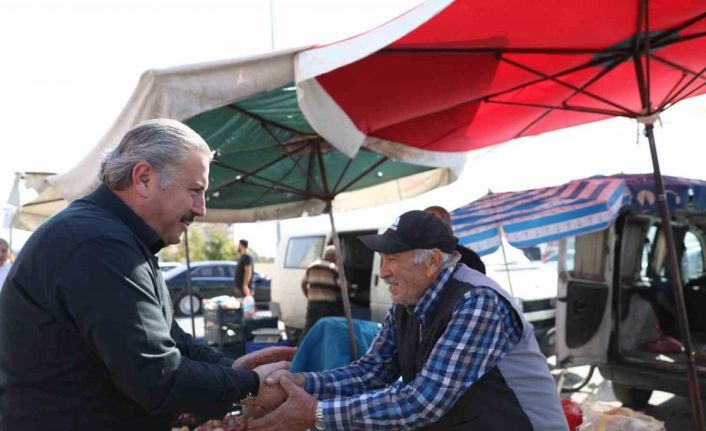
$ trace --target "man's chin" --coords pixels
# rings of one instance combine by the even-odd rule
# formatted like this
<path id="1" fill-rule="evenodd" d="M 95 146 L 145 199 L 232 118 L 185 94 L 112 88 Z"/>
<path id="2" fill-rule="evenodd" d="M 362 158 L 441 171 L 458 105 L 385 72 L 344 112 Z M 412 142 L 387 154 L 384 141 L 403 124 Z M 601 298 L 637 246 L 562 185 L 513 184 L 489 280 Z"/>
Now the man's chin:
<path id="1" fill-rule="evenodd" d="M 166 237 L 162 237 L 162 241 L 164 242 L 166 246 L 171 245 L 175 245 L 181 243 L 181 234 L 175 234 Z"/>

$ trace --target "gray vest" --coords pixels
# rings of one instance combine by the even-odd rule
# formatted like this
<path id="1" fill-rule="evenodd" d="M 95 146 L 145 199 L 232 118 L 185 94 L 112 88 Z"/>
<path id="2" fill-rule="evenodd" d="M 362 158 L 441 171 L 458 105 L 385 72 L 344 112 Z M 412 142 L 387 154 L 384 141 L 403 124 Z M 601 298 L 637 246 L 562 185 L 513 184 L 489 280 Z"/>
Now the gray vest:
<path id="1" fill-rule="evenodd" d="M 420 325 L 418 320 L 407 312 L 403 306 L 395 304 L 398 356 L 403 382 L 411 382 L 423 367 L 435 345 L 448 326 L 454 309 L 465 293 L 479 286 L 489 287 L 510 304 L 520 318 L 524 329 L 521 339 L 496 366 L 492 368 L 466 391 L 440 420 L 424 428 L 424 430 L 455 431 L 531 430 L 540 431 L 569 430 L 562 410 L 555 383 L 549 371 L 545 357 L 541 354 L 535 338 L 532 325 L 527 322 L 509 295 L 492 280 L 479 272 L 460 265 L 442 290 L 435 314 L 429 319 L 420 336 Z"/>

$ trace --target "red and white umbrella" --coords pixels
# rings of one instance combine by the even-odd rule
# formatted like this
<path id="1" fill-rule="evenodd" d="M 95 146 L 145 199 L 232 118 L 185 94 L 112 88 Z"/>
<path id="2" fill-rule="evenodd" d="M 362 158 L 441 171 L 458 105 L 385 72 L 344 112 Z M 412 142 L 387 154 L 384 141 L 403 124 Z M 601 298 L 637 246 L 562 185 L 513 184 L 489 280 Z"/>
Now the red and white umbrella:
<path id="1" fill-rule="evenodd" d="M 682 99 L 706 91 L 702 75 L 706 62 L 706 3 L 694 0 L 654 1 L 583 1 L 549 0 L 526 1 L 431 0 L 374 30 L 346 40 L 297 53 L 295 71 L 301 108 L 314 128 L 336 146 L 352 154 L 363 145 L 409 161 L 443 164 L 444 154 L 462 152 L 548 131 L 617 116 L 637 118 L 655 114 Z"/>
<path id="2" fill-rule="evenodd" d="M 681 100 L 706 92 L 706 2 L 695 0 L 534 0 L 431 0 L 376 29 L 344 41 L 303 51 L 295 56 L 295 73 L 300 106 L 310 124 L 327 140 L 351 156 L 362 146 L 408 162 L 444 166 L 467 151 L 522 137 L 617 116 L 637 119 L 644 124 L 652 155 L 655 182 L 659 194 L 663 226 L 670 226 L 670 213 L 664 202 L 664 186 L 659 166 L 652 127 L 662 111 Z M 705 429 L 699 390 L 675 249 L 670 229 L 666 229 L 671 272 L 684 347 L 695 419 L 698 429 Z"/>

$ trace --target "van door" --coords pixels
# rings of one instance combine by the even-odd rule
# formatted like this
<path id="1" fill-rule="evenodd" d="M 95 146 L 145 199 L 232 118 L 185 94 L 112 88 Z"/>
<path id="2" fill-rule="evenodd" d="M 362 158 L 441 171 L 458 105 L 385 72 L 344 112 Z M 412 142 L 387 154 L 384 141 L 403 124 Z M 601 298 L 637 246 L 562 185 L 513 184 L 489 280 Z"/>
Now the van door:
<path id="1" fill-rule="evenodd" d="M 376 230 L 359 230 L 361 231 L 340 232 L 339 235 L 343 256 L 343 264 L 345 269 L 345 273 L 349 288 L 349 296 L 351 304 L 351 309 L 353 317 L 358 319 L 367 320 L 371 319 L 370 307 L 371 297 L 371 276 L 374 258 L 374 253 L 362 244 L 357 238 L 362 235 L 375 234 Z"/>
<path id="2" fill-rule="evenodd" d="M 382 323 L 384 320 L 391 303 L 390 295 L 387 287 L 387 283 L 380 277 L 381 257 L 379 253 L 374 253 L 373 266 L 370 295 L 370 300 L 371 320 Z"/>
<path id="3" fill-rule="evenodd" d="M 609 229 L 576 237 L 573 265 L 567 267 L 566 260 L 560 257 L 559 268 L 558 296 L 556 306 L 556 337 L 557 363 L 562 366 L 599 365 L 606 363 L 612 324 L 612 291 L 611 280 L 614 250 L 613 239 L 615 234 L 613 224 Z M 566 256 L 566 240 L 560 242 L 560 256 Z"/>

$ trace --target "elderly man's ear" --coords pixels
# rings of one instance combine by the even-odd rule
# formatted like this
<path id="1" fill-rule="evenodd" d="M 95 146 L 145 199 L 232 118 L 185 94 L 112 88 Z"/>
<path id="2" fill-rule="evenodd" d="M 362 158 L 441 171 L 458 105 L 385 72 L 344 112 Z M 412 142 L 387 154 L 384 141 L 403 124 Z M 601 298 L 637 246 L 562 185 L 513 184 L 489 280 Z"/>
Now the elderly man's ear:
<path id="1" fill-rule="evenodd" d="M 442 252 L 438 249 L 433 249 L 427 260 L 426 265 L 426 275 L 429 277 L 435 276 L 437 272 L 441 266 L 442 260 Z"/>

